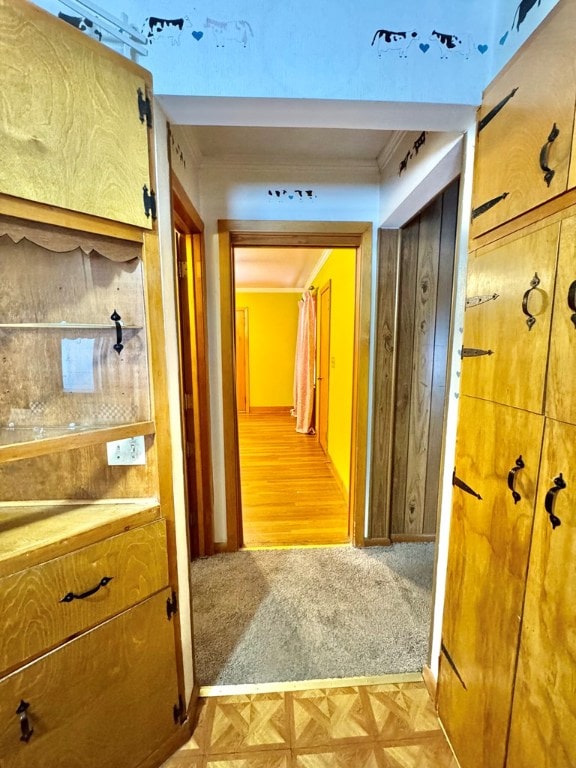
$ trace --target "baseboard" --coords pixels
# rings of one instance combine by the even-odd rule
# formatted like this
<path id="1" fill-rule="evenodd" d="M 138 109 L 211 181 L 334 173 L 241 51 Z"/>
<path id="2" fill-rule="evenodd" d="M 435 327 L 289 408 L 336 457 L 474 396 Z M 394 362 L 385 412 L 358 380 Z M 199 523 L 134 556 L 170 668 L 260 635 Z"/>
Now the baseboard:
<path id="1" fill-rule="evenodd" d="M 292 409 L 292 406 L 250 406 L 249 410 L 246 415 L 273 414 L 289 414 Z"/>
<path id="2" fill-rule="evenodd" d="M 363 546 L 367 547 L 386 546 L 392 546 L 392 539 L 385 537 L 375 537 L 373 538 L 368 538 L 363 541 Z"/>
<path id="3" fill-rule="evenodd" d="M 430 697 L 435 707 L 437 703 L 437 681 L 431 669 L 428 665 L 424 665 L 422 672 L 422 676 Z"/>
<path id="4" fill-rule="evenodd" d="M 436 542 L 436 534 L 391 534 L 391 539 L 392 543 L 399 543 Z"/>
<path id="5" fill-rule="evenodd" d="M 231 553 L 237 550 L 230 548 L 227 542 L 214 542 L 214 554 L 227 553 Z"/>

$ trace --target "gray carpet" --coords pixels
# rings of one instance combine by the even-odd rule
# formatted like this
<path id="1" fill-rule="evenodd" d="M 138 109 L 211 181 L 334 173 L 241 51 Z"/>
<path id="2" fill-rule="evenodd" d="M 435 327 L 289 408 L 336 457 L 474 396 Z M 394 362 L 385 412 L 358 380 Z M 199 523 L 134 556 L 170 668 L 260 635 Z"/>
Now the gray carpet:
<path id="1" fill-rule="evenodd" d="M 200 685 L 239 684 L 378 675 L 419 671 L 427 660 L 429 632 L 431 620 L 431 592 L 434 552 L 434 544 L 407 544 L 358 550 L 351 547 L 308 549 L 245 551 L 194 561 L 191 569 L 192 579 L 196 670 Z"/>

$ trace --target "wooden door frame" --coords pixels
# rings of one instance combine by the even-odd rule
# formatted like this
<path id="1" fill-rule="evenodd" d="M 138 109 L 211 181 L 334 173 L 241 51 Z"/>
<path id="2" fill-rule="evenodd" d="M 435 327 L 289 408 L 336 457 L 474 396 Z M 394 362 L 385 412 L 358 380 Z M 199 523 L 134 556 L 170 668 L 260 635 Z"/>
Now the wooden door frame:
<path id="1" fill-rule="evenodd" d="M 213 490 L 211 452 L 210 398 L 209 394 L 207 338 L 204 227 L 203 222 L 176 175 L 171 172 L 171 194 L 173 227 L 189 237 L 192 251 L 195 330 L 195 339 L 191 349 L 194 359 L 196 390 L 193 394 L 195 428 L 193 458 L 187 455 L 184 409 L 187 407 L 182 378 L 180 374 L 181 413 L 183 446 L 184 477 L 193 470 L 189 465 L 193 462 L 197 489 L 196 498 L 190 500 L 185 482 L 185 500 L 190 540 L 192 544 L 192 528 L 196 525 L 198 542 L 198 557 L 214 554 L 213 513 Z M 178 263 L 175 267 L 175 290 L 178 333 L 180 337 L 182 311 L 189 311 L 189 307 L 182 307 L 182 298 L 178 280 Z M 182 338 L 179 339 L 179 366 L 181 372 L 183 367 Z M 173 245 L 174 258 L 177 262 L 176 244 Z"/>
<path id="2" fill-rule="evenodd" d="M 240 468 L 236 406 L 234 344 L 235 291 L 233 250 L 235 246 L 249 247 L 266 246 L 335 248 L 356 248 L 355 316 L 352 409 L 349 517 L 352 545 L 359 547 L 364 546 L 364 534 L 366 511 L 366 495 L 369 365 L 370 345 L 372 248 L 372 222 L 311 222 L 244 220 L 218 220 L 219 249 L 221 344 L 223 378 L 222 391 L 227 543 L 218 549 L 235 552 L 243 545 L 242 530 Z"/>
<path id="3" fill-rule="evenodd" d="M 242 312 L 244 316 L 244 336 L 245 340 L 244 351 L 244 363 L 245 379 L 244 384 L 245 388 L 246 408 L 242 413 L 249 414 L 250 412 L 250 390 L 249 383 L 250 385 L 249 366 L 249 344 L 248 307 L 235 307 L 235 312 Z"/>

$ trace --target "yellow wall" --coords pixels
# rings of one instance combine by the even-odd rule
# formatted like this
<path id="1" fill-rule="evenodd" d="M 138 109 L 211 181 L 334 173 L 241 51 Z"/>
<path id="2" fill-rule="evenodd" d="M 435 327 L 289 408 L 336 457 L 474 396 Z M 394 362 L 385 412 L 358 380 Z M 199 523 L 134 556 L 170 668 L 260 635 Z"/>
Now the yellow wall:
<path id="1" fill-rule="evenodd" d="M 318 288 L 318 303 L 320 290 L 330 279 L 331 283 L 330 365 L 328 432 L 328 453 L 343 484 L 349 491 L 349 480 L 351 449 L 352 377 L 354 341 L 355 287 L 355 269 L 356 253 L 355 249 L 334 249 L 320 271 L 313 280 L 314 286 Z"/>
<path id="2" fill-rule="evenodd" d="M 298 319 L 298 305 L 299 293 L 248 293 L 237 291 L 236 296 L 236 308 L 248 308 L 248 357 L 249 379 L 249 407 L 263 407 L 276 406 L 293 407 L 293 395 L 294 367 Z"/>

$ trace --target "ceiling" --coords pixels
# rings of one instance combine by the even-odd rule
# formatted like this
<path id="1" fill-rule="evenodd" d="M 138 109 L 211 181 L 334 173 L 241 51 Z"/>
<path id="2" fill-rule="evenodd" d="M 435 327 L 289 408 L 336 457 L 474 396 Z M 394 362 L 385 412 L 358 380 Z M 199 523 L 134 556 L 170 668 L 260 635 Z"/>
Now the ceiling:
<path id="1" fill-rule="evenodd" d="M 317 248 L 245 247 L 234 248 L 236 290 L 254 289 L 258 290 L 303 291 L 317 272 L 329 253 L 326 249 Z"/>
<path id="2" fill-rule="evenodd" d="M 244 162 L 261 162 L 279 161 L 283 163 L 329 164 L 333 163 L 378 166 L 378 159 L 388 146 L 393 137 L 398 136 L 397 131 L 336 128 L 270 127 L 247 126 L 187 126 L 186 131 L 197 156 L 203 161 L 226 160 L 236 160 Z"/>

